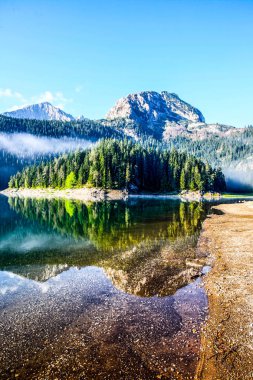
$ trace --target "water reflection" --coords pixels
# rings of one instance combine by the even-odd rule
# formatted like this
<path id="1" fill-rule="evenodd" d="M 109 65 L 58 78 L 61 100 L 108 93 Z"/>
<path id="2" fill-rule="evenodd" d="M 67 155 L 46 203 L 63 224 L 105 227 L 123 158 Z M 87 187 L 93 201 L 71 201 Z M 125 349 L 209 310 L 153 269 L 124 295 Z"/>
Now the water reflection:
<path id="1" fill-rule="evenodd" d="M 26 279 L 16 275 L 12 276 L 7 272 L 1 272 L 0 279 L 9 289 L 0 300 L 0 326 L 1 336 L 0 375 L 2 379 L 16 378 L 28 379 L 133 379 L 137 378 L 146 379 L 191 379 L 198 357 L 200 324 L 206 313 L 206 299 L 203 289 L 195 282 L 178 291 L 171 297 L 156 297 L 142 298 L 129 295 L 116 289 L 104 274 L 103 270 L 96 267 L 87 267 L 82 269 L 72 268 L 42 283 Z"/>
<path id="2" fill-rule="evenodd" d="M 199 229 L 205 213 L 204 205 L 198 202 L 186 203 L 175 201 L 146 201 L 142 200 L 125 202 L 99 202 L 86 204 L 69 200 L 42 200 L 30 199 L 10 198 L 9 203 L 11 208 L 31 222 L 38 222 L 42 225 L 46 226 L 62 234 L 69 235 L 76 239 L 81 238 L 87 238 L 93 243 L 96 248 L 104 250 L 126 249 L 144 240 L 151 240 L 166 239 L 174 240 L 181 236 L 192 235 Z"/>
<path id="3" fill-rule="evenodd" d="M 16 378 L 25 379 L 179 379 L 192 379 L 200 348 L 199 330 L 206 313 L 207 300 L 199 279 L 193 281 L 203 267 L 204 259 L 196 256 L 195 246 L 199 232 L 209 206 L 204 204 L 173 201 L 136 200 L 127 202 L 105 202 L 85 204 L 77 202 L 59 200 L 7 199 L 0 197 L 0 293 L 0 377 L 4 379 Z"/>
<path id="4" fill-rule="evenodd" d="M 196 257 L 194 248 L 202 222 L 205 216 L 207 206 L 199 203 L 186 203 L 175 201 L 155 201 L 105 202 L 85 204 L 76 202 L 59 200 L 43 200 L 11 198 L 9 202 L 11 210 L 15 211 L 21 219 L 11 231 L 2 234 L 0 241 L 0 249 L 3 253 L 0 258 L 0 267 L 35 280 L 44 281 L 60 272 L 62 268 L 74 266 L 82 267 L 90 265 L 102 267 L 117 287 L 126 292 L 140 296 L 165 295 L 173 294 L 180 287 L 189 283 L 201 267 L 202 261 Z"/>

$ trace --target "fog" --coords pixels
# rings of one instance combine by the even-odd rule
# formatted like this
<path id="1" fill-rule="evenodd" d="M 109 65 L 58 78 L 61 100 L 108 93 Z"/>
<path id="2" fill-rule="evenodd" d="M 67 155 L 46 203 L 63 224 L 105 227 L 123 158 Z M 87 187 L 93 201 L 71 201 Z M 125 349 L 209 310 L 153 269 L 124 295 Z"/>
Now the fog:
<path id="1" fill-rule="evenodd" d="M 229 166 L 223 167 L 223 172 L 225 176 L 228 190 L 231 191 L 241 191 L 245 192 L 249 191 L 253 191 L 253 157 L 249 157 L 241 161 L 237 161 L 230 164 Z"/>
<path id="2" fill-rule="evenodd" d="M 0 190 L 7 188 L 10 177 L 27 165 L 32 163 L 37 159 L 45 158 L 67 152 L 75 151 L 79 149 L 86 149 L 93 145 L 96 141 L 67 137 L 57 138 L 31 135 L 27 133 L 0 133 Z"/>
<path id="3" fill-rule="evenodd" d="M 91 146 L 94 143 L 90 140 L 79 139 L 67 137 L 60 138 L 47 137 L 41 136 L 41 137 L 25 133 L 14 133 L 10 134 L 6 133 L 0 133 L 0 150 L 1 150 L 18 157 L 33 158 L 31 157 L 37 156 L 53 154 L 57 154 L 65 152 L 73 151 L 79 149 L 84 149 Z"/>

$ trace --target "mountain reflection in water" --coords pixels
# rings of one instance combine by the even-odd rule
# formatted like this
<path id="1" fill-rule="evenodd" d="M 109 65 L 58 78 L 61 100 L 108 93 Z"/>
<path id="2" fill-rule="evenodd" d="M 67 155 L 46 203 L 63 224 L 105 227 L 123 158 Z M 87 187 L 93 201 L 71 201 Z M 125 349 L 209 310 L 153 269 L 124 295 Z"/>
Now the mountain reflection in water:
<path id="1" fill-rule="evenodd" d="M 164 295 L 170 294 L 190 280 L 191 276 L 195 274 L 197 265 L 189 265 L 195 261 L 195 252 L 194 248 L 201 225 L 206 213 L 207 206 L 199 203 L 186 203 L 175 201 L 153 201 L 105 202 L 85 204 L 66 200 L 44 200 L 9 198 L 10 208 L 16 212 L 18 219 L 14 229 L 1 233 L 0 249 L 3 253 L 0 258 L 0 268 L 13 271 L 18 274 L 41 281 L 43 281 L 57 273 L 63 265 L 69 267 L 74 266 L 83 267 L 89 265 L 102 267 L 120 289 L 135 294 L 146 296 L 157 294 Z M 176 276 L 179 282 L 178 287 L 172 278 Z"/>
<path id="2" fill-rule="evenodd" d="M 12 198 L 0 198 L 1 215 L 0 234 L 0 326 L 1 335 L 0 352 L 0 374 L 2 378 L 43 379 L 121 379 L 192 378 L 198 357 L 200 325 L 206 314 L 207 300 L 199 280 L 192 281 L 199 274 L 205 259 L 196 255 L 195 247 L 198 235 L 209 206 L 201 203 L 185 203 L 173 200 L 133 200 L 126 202 L 103 202 L 86 204 L 67 200 L 43 200 Z"/>

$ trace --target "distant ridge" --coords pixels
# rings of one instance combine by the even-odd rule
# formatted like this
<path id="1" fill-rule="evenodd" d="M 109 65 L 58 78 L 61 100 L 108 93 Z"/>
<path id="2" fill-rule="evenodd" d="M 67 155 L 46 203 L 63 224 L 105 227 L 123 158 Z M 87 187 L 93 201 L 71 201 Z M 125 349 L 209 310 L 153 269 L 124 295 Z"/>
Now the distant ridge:
<path id="1" fill-rule="evenodd" d="M 8 116 L 13 118 L 24 119 L 68 121 L 72 121 L 87 124 L 94 123 L 99 126 L 109 127 L 121 132 L 125 135 L 138 140 L 142 135 L 149 136 L 165 141 L 178 136 L 195 140 L 201 140 L 213 136 L 226 137 L 239 132 L 239 128 L 218 124 L 206 124 L 205 119 L 200 110 L 180 98 L 177 94 L 164 91 L 160 93 L 155 91 L 143 91 L 138 93 L 134 93 L 120 99 L 116 103 L 109 111 L 104 119 L 92 121 L 88 119 L 83 115 L 76 118 L 60 109 L 47 102 L 36 104 L 21 108 L 15 111 L 2 113 L 4 116 Z"/>
<path id="2" fill-rule="evenodd" d="M 66 113 L 59 108 L 54 106 L 48 102 L 44 102 L 42 103 L 36 104 L 24 107 L 14 111 L 8 112 L 3 113 L 3 115 L 10 117 L 24 119 L 47 120 L 69 121 L 73 121 L 76 119 L 71 115 Z"/>

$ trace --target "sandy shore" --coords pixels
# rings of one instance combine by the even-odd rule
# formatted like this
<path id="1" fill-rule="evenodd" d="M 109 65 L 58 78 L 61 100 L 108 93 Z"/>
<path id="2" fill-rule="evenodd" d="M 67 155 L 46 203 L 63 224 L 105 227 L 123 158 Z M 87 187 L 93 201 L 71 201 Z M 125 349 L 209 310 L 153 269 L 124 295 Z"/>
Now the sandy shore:
<path id="1" fill-rule="evenodd" d="M 210 254 L 214 261 L 214 267 L 205 279 L 205 283 L 209 300 L 209 316 L 202 340 L 202 351 L 196 378 L 200 380 L 244 380 L 253 379 L 253 256 L 253 202 L 237 204 L 228 204 L 215 207 L 219 214 L 214 214 L 204 222 L 204 228 L 199 241 L 198 250 Z"/>
<path id="2" fill-rule="evenodd" d="M 61 190 L 52 189 L 48 188 L 49 189 L 7 189 L 0 192 L 0 194 L 10 197 L 36 198 L 42 198 L 47 199 L 60 198 L 76 200 L 85 201 L 90 201 L 113 200 L 117 200 L 124 199 L 128 196 L 124 191 L 116 190 L 107 190 L 92 188 L 69 189 Z"/>

